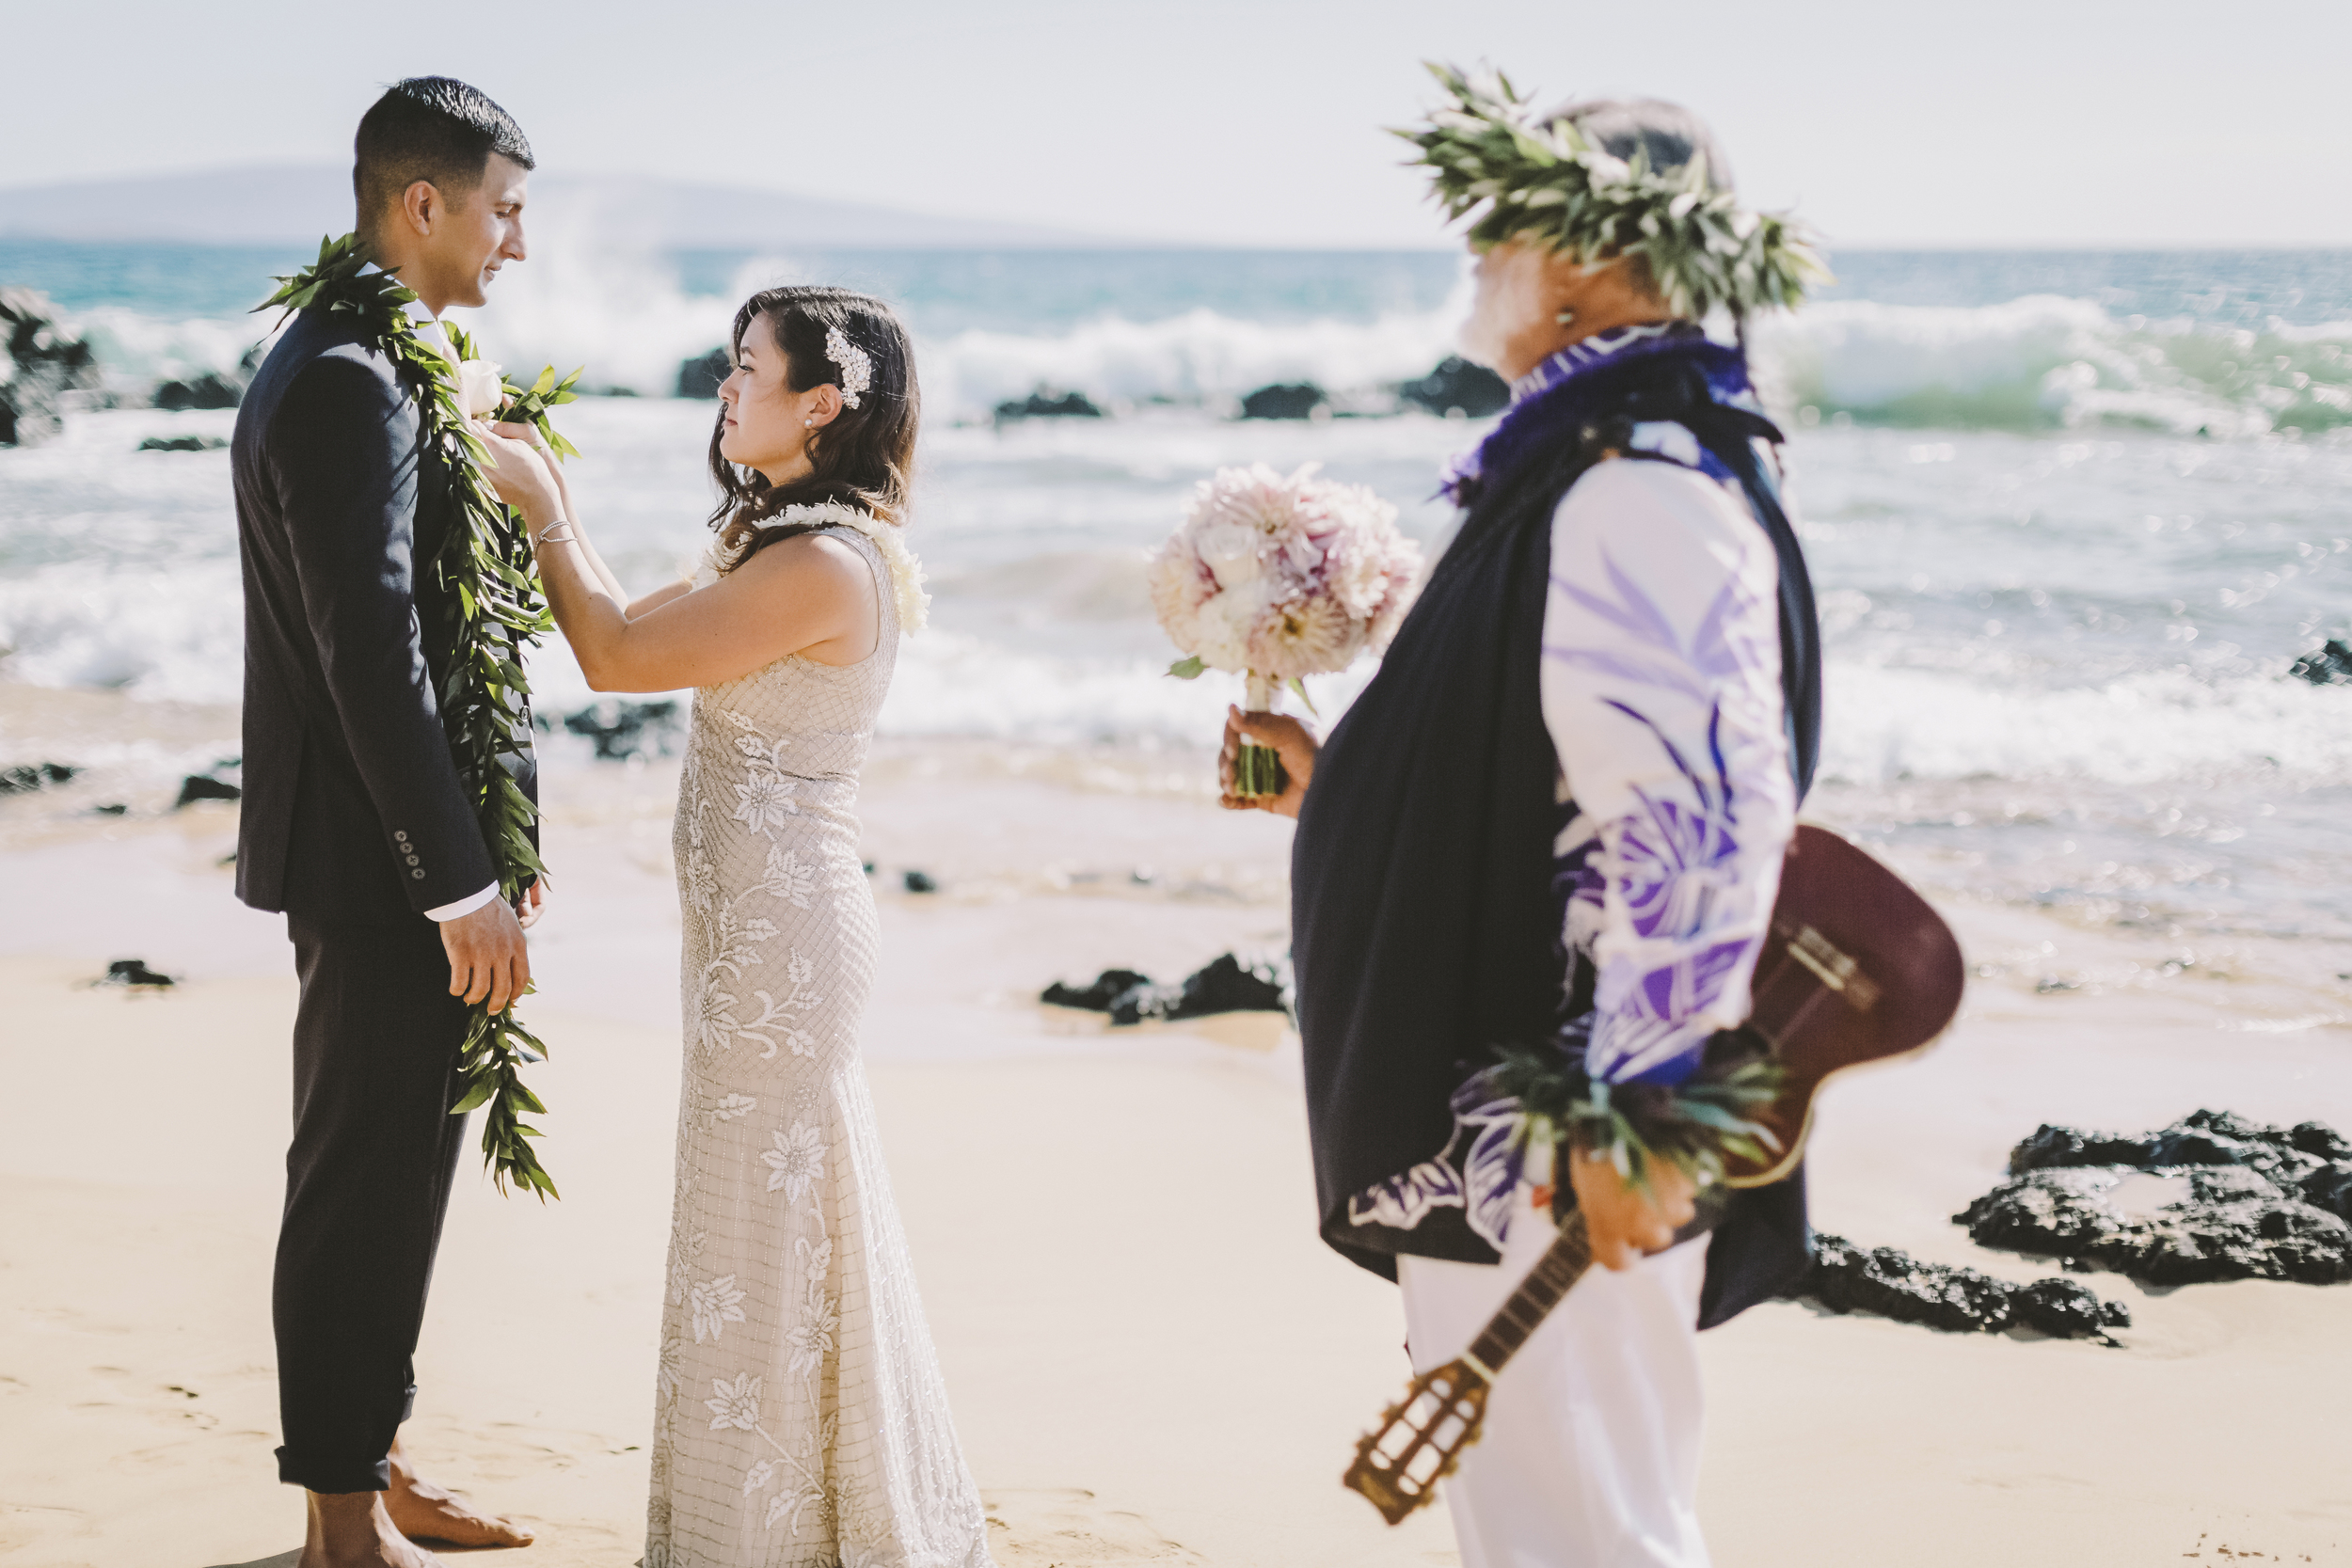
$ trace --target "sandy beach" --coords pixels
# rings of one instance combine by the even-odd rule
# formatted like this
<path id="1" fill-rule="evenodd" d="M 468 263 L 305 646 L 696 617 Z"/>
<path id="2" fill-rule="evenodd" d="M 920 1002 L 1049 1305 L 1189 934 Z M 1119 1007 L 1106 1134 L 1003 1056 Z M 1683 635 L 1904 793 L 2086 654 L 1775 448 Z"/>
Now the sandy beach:
<path id="1" fill-rule="evenodd" d="M 864 804 L 883 911 L 883 977 L 866 1034 L 887 1152 L 962 1435 L 1006 1568 L 1166 1562 L 1232 1568 L 1372 1568 L 1456 1561 L 1441 1508 L 1392 1531 L 1336 1481 L 1357 1435 L 1403 1386 L 1395 1292 L 1316 1242 L 1295 1043 L 1270 1013 L 1121 1031 L 1034 1002 L 1042 985 L 1120 963 L 1173 979 L 1220 952 L 1283 942 L 1288 824 L 1214 809 L 1198 752 L 887 743 L 876 754 Z M 301 1499 L 274 1481 L 276 1415 L 267 1291 L 285 1132 L 294 984 L 280 924 L 234 904 L 227 868 L 236 806 L 139 801 L 115 818 L 64 795 L 0 810 L 0 1559 L 27 1567 L 291 1563 Z M 1724 1567 L 2352 1561 L 2352 1504 L 2337 1416 L 2352 1399 L 2352 1291 L 2255 1282 L 2149 1291 L 2105 1273 L 2085 1280 L 2135 1314 L 2120 1344 L 1948 1334 L 1779 1302 L 1708 1336 L 1708 1530 Z M 408 1443 L 443 1478 L 540 1530 L 522 1563 L 628 1565 L 639 1554 L 677 1064 L 669 765 L 594 765 L 558 743 L 548 768 L 557 902 L 534 944 L 541 987 L 528 1015 L 557 1053 L 537 1073 L 563 1202 L 543 1207 L 463 1182 L 437 1270 Z M 2178 938 L 2020 906 L 1946 900 L 1977 974 L 1960 1023 L 1931 1058 L 1840 1085 L 1823 1109 L 1812 1161 L 1817 1226 L 2022 1281 L 2056 1269 L 1973 1245 L 1949 1216 L 1997 1180 L 2009 1146 L 2045 1119 L 2139 1132 L 2203 1105 L 2352 1128 L 2343 949 L 2247 942 L 2170 965 Z M 124 720 L 107 697 L 9 691 L 14 736 L 72 721 L 87 740 Z M 141 730 L 176 725 L 193 757 L 222 734 L 223 711 L 140 706 Z M 90 987 L 110 960 L 136 955 L 182 982 L 159 995 Z M 941 891 L 901 891 L 918 867 Z"/>

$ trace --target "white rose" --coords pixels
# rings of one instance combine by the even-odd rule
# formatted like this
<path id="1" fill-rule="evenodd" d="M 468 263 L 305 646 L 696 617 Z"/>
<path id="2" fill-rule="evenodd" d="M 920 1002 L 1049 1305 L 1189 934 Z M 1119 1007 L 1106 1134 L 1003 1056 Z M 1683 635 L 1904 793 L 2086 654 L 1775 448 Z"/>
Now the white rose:
<path id="1" fill-rule="evenodd" d="M 460 411 L 467 419 L 480 419 L 494 415 L 505 401 L 501 365 L 483 360 L 468 360 L 457 364 L 457 400 Z"/>
<path id="2" fill-rule="evenodd" d="M 1238 673 L 1248 667 L 1248 642 L 1250 630 L 1268 601 L 1263 583 L 1223 593 L 1202 605 L 1195 623 L 1196 646 L 1193 651 L 1211 668 Z"/>
<path id="3" fill-rule="evenodd" d="M 1261 575 L 1263 563 L 1261 553 L 1263 541 L 1257 531 L 1238 523 L 1224 521 L 1212 523 L 1200 530 L 1194 546 L 1200 560 L 1210 568 L 1220 587 L 1230 591 L 1255 581 Z"/>

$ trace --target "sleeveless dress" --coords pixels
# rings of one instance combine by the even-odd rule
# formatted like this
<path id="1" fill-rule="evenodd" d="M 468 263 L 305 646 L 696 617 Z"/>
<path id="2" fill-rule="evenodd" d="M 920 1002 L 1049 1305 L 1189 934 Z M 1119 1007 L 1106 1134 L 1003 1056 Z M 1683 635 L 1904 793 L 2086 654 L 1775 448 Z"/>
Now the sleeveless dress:
<path id="1" fill-rule="evenodd" d="M 902 617 L 888 558 L 861 529 L 887 528 L 862 515 L 830 531 L 866 559 L 877 582 L 881 625 L 877 651 L 856 666 L 831 667 L 796 656 L 695 692 L 674 836 L 683 918 L 684 1076 L 658 1391 L 645 1568 L 987 1568 L 986 1523 L 975 1482 L 961 1457 L 887 1177 L 859 1053 L 858 1026 L 876 972 L 877 919 L 860 856 L 857 778 L 894 667 Z"/>

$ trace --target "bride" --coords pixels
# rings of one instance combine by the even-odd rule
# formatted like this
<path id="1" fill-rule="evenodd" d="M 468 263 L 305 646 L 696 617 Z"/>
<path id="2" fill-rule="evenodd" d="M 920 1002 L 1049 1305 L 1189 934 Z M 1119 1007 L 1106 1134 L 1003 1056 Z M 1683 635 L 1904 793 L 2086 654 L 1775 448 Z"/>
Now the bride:
<path id="1" fill-rule="evenodd" d="M 645 1568 L 774 1563 L 801 1568 L 986 1568 L 982 1505 L 960 1451 L 886 1175 L 857 1046 L 879 940 L 854 813 L 859 770 L 892 673 L 899 631 L 922 626 L 920 570 L 900 538 L 919 410 L 911 344 L 882 302 L 841 290 L 794 287 L 758 293 L 739 310 L 709 463 L 722 493 L 715 544 L 698 574 L 631 602 L 589 542 L 562 476 L 521 424 L 497 426 L 495 483 L 525 517 L 552 611 L 594 688 L 625 692 L 696 688 L 674 835 L 683 924 L 684 1080 L 656 1414 Z"/>

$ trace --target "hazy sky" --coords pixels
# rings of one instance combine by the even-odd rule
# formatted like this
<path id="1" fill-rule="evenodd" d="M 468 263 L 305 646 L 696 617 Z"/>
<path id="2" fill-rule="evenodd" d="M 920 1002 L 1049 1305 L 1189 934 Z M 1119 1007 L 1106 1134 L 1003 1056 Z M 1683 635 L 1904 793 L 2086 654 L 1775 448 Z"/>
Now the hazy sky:
<path id="1" fill-rule="evenodd" d="M 19 184 L 264 161 L 347 162 L 352 125 L 384 83 L 415 72 L 465 76 L 516 114 L 547 169 L 644 172 L 1120 234 L 1244 245 L 1425 245 L 1444 240 L 1383 125 L 1408 121 L 1430 99 L 1420 59 L 1492 60 L 1548 99 L 1603 91 L 1678 98 L 1712 120 L 1753 199 L 1797 207 L 1836 242 L 1998 244 L 2352 244 L 2352 7 L 2339 0 L 1907 3 L 1903 0 L 1711 0 L 1610 5 L 1489 0 L 1187 0 L 1186 4 L 706 1 L 701 4 L 448 5 L 114 0 L 110 5 L 17 7 L 9 22 L 10 85 L 0 103 L 1 182 Z"/>

